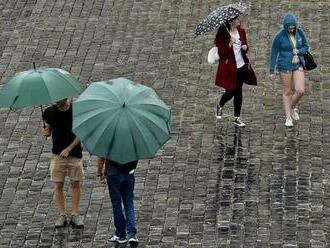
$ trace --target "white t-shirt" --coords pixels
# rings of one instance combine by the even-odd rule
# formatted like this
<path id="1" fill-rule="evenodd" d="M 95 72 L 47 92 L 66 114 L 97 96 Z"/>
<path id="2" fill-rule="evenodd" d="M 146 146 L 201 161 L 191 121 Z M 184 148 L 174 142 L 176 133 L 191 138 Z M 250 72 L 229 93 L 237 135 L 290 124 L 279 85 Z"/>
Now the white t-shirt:
<path id="1" fill-rule="evenodd" d="M 232 32 L 231 30 L 230 35 L 232 40 L 234 41 L 233 46 L 237 68 L 243 67 L 245 63 L 242 55 L 241 48 L 242 44 L 241 43 L 240 36 L 238 31 Z"/>

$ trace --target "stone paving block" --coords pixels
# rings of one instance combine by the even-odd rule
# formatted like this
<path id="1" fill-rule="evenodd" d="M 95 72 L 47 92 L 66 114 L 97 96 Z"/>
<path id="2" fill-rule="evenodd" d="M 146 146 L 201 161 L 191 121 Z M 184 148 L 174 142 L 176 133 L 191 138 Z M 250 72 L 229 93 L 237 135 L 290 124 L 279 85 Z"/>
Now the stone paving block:
<path id="1" fill-rule="evenodd" d="M 31 69 L 33 60 L 39 67 L 60 67 L 76 75 L 83 84 L 122 76 L 153 87 L 172 109 L 172 138 L 153 160 L 140 162 L 136 175 L 135 204 L 140 247 L 329 247 L 330 241 L 329 211 L 330 201 L 329 173 L 330 155 L 329 101 L 330 51 L 327 47 L 330 35 L 329 26 L 329 1 L 247 1 L 249 8 L 241 20 L 247 29 L 250 45 L 249 57 L 259 79 L 259 87 L 244 86 L 243 118 L 248 124 L 244 130 L 238 130 L 231 125 L 232 104 L 228 103 L 225 110 L 226 118 L 217 122 L 213 116 L 215 102 L 223 91 L 214 86 L 215 65 L 207 65 L 206 55 L 213 42 L 214 32 L 201 38 L 193 39 L 194 26 L 211 10 L 229 1 L 191 1 L 55 0 L 5 0 L 0 3 L 0 64 L 1 86 L 8 77 L 19 71 Z M 69 229 L 55 231 L 53 227 L 57 214 L 48 169 L 51 156 L 51 140 L 40 137 L 40 109 L 31 107 L 20 110 L 0 109 L 0 229 L 0 247 L 103 247 L 108 236 L 114 231 L 111 205 L 107 190 L 100 186 L 96 177 L 95 160 L 84 152 L 86 174 L 81 202 L 81 213 L 85 218 L 86 228 L 80 232 Z M 310 41 L 311 51 L 319 65 L 319 69 L 306 73 L 307 88 L 299 108 L 301 120 L 293 129 L 288 130 L 283 126 L 284 118 L 281 103 L 281 86 L 277 78 L 273 83 L 265 79 L 271 39 L 278 29 L 282 14 L 289 10 L 295 12 Z M 67 206 L 70 205 L 71 193 L 66 181 Z"/>

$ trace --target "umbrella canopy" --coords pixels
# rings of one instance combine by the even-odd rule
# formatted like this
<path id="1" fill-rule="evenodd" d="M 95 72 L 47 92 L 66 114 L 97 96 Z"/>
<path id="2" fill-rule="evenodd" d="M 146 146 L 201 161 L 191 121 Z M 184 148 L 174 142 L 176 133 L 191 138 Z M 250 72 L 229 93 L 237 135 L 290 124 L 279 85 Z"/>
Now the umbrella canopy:
<path id="1" fill-rule="evenodd" d="M 159 98 L 153 89 L 140 84 L 135 83 L 125 78 L 118 78 L 112 80 L 93 83 L 73 102 L 73 131 L 91 154 L 106 158 L 122 164 L 137 160 L 153 158 L 155 154 L 170 137 L 170 121 L 171 115 L 169 107 Z"/>
<path id="2" fill-rule="evenodd" d="M 75 78 L 69 73 L 64 70 L 55 68 L 39 68 L 17 73 L 7 81 L 0 92 L 0 106 L 14 108 L 20 108 L 44 104 L 51 104 L 68 97 L 77 95 L 82 92 L 83 88 L 77 79 Z"/>
<path id="3" fill-rule="evenodd" d="M 206 17 L 196 26 L 195 33 L 196 37 L 204 34 L 217 28 L 226 22 L 240 15 L 246 10 L 246 6 L 244 3 L 240 2 L 241 3 L 235 3 L 220 7 L 213 11 Z"/>

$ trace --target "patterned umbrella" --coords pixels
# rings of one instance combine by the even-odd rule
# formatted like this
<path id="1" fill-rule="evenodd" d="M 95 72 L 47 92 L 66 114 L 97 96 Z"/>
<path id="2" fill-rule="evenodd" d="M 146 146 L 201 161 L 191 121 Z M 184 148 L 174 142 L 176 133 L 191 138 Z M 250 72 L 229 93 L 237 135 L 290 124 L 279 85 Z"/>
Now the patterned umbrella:
<path id="1" fill-rule="evenodd" d="M 239 3 L 235 3 L 224 6 L 222 6 L 213 11 L 199 23 L 196 27 L 195 33 L 196 37 L 204 34 L 209 31 L 213 30 L 217 28 L 226 22 L 240 15 L 245 11 L 247 7 L 244 3 L 240 2 Z"/>

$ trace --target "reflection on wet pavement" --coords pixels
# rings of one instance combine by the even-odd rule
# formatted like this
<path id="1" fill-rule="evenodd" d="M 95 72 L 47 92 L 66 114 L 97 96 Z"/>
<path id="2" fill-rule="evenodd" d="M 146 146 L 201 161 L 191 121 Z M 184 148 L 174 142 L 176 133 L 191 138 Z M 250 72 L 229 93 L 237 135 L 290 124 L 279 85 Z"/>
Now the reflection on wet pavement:
<path id="1" fill-rule="evenodd" d="M 245 229 L 243 221 L 246 215 L 248 204 L 246 202 L 249 195 L 249 183 L 252 183 L 251 177 L 249 177 L 249 173 L 256 173 L 252 171 L 249 171 L 250 165 L 247 159 L 247 149 L 243 144 L 241 139 L 249 133 L 245 129 L 241 129 L 237 127 L 233 126 L 220 125 L 217 136 L 219 139 L 220 152 L 219 153 L 219 161 L 222 161 L 223 166 L 221 170 L 219 181 L 220 185 L 219 190 L 219 199 L 218 224 L 220 240 L 226 241 L 232 235 L 238 243 L 243 242 Z M 226 135 L 222 133 L 227 126 Z"/>
<path id="2" fill-rule="evenodd" d="M 330 34 L 329 1 L 270 1 L 258 0 L 248 1 L 248 14 L 241 17 L 247 31 L 250 44 L 249 57 L 258 78 L 258 87 L 244 85 L 242 117 L 247 125 L 244 129 L 235 128 L 231 121 L 233 106 L 229 102 L 224 110 L 224 118 L 216 122 L 213 114 L 215 103 L 223 91 L 214 85 L 216 66 L 207 64 L 207 52 L 212 47 L 215 33 L 196 39 L 192 36 L 197 20 L 224 1 L 209 0 L 205 1 L 115 0 L 2 0 L 0 6 L 0 64 L 1 86 L 14 73 L 30 69 L 34 60 L 39 67 L 60 67 L 78 77 L 83 84 L 119 77 L 125 77 L 152 87 L 172 109 L 172 137 L 154 159 L 141 161 L 136 172 L 135 202 L 139 247 L 158 248 L 176 247 L 181 248 L 257 248 L 320 248 L 330 247 L 330 52 L 329 44 Z M 99 183 L 95 166 L 96 158 L 84 151 L 85 179 L 82 186 L 80 213 L 84 218 L 85 230 L 53 229 L 58 213 L 53 196 L 53 185 L 49 176 L 49 160 L 52 156 L 51 141 L 41 136 L 40 106 L 18 110 L 0 109 L 0 248 L 17 247 L 61 247 L 103 248 L 108 237 L 114 233 L 113 215 L 107 188 Z M 285 129 L 281 98 L 282 92 L 280 80 L 270 81 L 265 78 L 270 43 L 278 29 L 282 14 L 290 9 L 294 11 L 310 39 L 311 51 L 319 65 L 316 70 L 306 73 L 306 92 L 299 106 L 300 121 L 291 129 Z M 64 190 L 67 197 L 68 215 L 71 207 L 71 190 L 67 181 Z M 126 245 L 108 244 L 107 247 L 130 247 Z"/>

